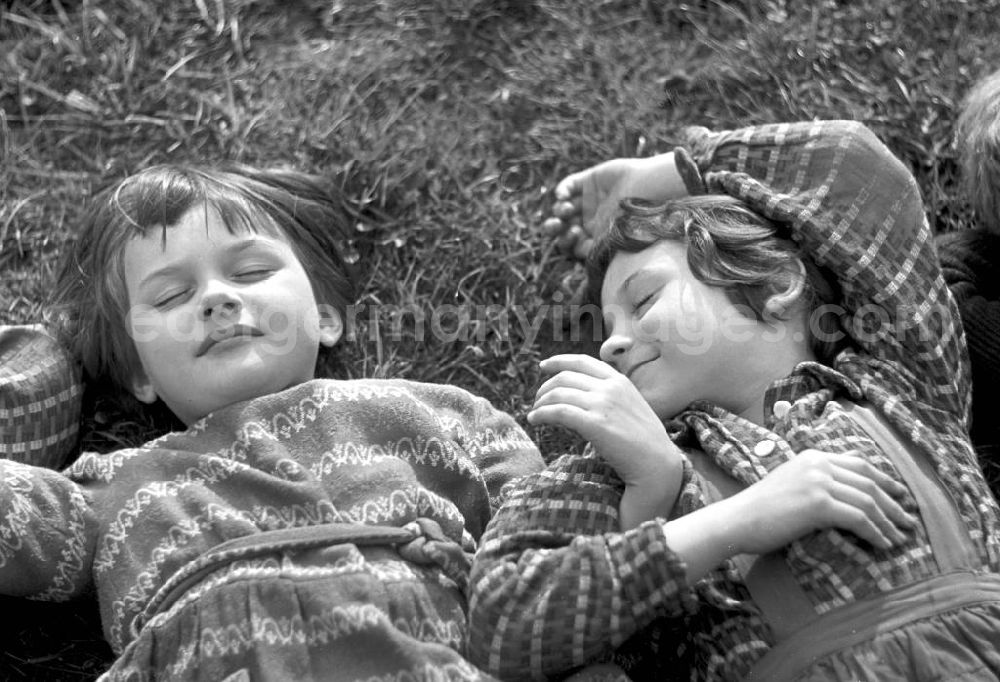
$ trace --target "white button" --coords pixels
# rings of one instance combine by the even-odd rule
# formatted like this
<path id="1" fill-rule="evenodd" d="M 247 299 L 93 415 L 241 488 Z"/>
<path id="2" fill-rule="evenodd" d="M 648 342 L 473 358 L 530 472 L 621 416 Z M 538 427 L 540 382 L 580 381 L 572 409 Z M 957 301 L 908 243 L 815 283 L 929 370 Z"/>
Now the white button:
<path id="1" fill-rule="evenodd" d="M 753 450 L 756 455 L 763 457 L 771 454 L 774 450 L 776 445 L 774 441 L 770 440 L 762 440 L 755 445 Z"/>
<path id="2" fill-rule="evenodd" d="M 772 410 L 775 417 L 781 419 L 785 417 L 791 409 L 792 405 L 789 401 L 783 400 L 779 400 L 774 403 Z"/>

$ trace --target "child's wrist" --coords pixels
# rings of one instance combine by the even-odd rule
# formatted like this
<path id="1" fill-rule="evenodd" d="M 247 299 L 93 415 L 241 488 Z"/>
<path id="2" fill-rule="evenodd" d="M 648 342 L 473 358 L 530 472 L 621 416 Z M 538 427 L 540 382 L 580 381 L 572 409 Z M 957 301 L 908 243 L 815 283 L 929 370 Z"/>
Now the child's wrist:
<path id="1" fill-rule="evenodd" d="M 661 479 L 651 479 L 652 482 L 645 482 L 641 484 L 626 485 L 619 507 L 620 522 L 622 530 L 627 530 L 636 526 L 645 521 L 655 518 L 668 518 L 676 501 L 676 496 L 673 492 L 673 487 L 668 482 Z"/>
<path id="2" fill-rule="evenodd" d="M 750 552 L 745 545 L 753 523 L 753 509 L 743 509 L 743 498 L 736 496 L 717 501 L 713 506 L 716 506 L 716 535 L 727 551 L 727 556 L 734 556 L 738 554 Z"/>
<path id="3" fill-rule="evenodd" d="M 680 191 L 684 184 L 678 185 L 676 178 L 677 172 L 673 152 L 667 152 L 649 157 L 635 158 L 632 167 L 632 171 L 628 188 L 628 195 L 655 202 L 659 202 L 677 198 L 684 193 Z"/>
<path id="4" fill-rule="evenodd" d="M 671 520 L 663 525 L 667 545 L 687 566 L 688 585 L 692 584 L 726 560 L 738 554 L 745 553 L 741 536 L 743 528 L 739 516 L 739 505 L 729 504 L 733 498 L 727 498 Z"/>

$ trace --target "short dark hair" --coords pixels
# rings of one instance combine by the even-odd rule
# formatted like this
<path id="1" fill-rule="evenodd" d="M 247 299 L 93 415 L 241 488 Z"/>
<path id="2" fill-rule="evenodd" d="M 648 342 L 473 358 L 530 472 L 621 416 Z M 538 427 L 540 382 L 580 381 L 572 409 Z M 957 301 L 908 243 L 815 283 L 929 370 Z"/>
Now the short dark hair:
<path id="1" fill-rule="evenodd" d="M 340 253 L 350 226 L 348 204 L 328 179 L 290 170 L 267 170 L 231 163 L 219 166 L 157 165 L 130 176 L 96 196 L 62 265 L 48 310 L 49 319 L 56 325 L 91 379 L 110 380 L 121 393 L 131 394 L 131 381 L 142 367 L 126 325 L 129 304 L 124 275 L 124 251 L 130 240 L 160 229 L 164 242 L 170 229 L 191 209 L 202 205 L 216 210 L 229 232 L 267 233 L 287 239 L 307 274 L 318 304 L 332 306 L 347 322 L 346 310 L 357 298 L 357 285 Z"/>
<path id="2" fill-rule="evenodd" d="M 778 226 L 755 212 L 742 202 L 726 195 L 702 195 L 657 203 L 651 203 L 635 199 L 624 199 L 620 205 L 620 211 L 607 232 L 595 242 L 587 261 L 589 298 L 592 303 L 601 305 L 601 287 L 611 261 L 619 252 L 636 253 L 665 240 L 687 244 L 687 262 L 694 276 L 706 285 L 722 288 L 731 302 L 743 311 L 749 310 L 757 320 L 765 320 L 765 304 L 772 295 L 786 289 L 799 272 L 798 263 L 802 263 L 806 271 L 806 281 L 800 301 L 808 316 L 823 305 L 839 302 L 839 293 L 832 278 L 828 276 L 805 255 L 794 241 L 784 236 Z M 842 345 L 843 334 L 836 316 L 823 314 L 809 324 L 811 349 L 821 361 L 829 364 Z"/>

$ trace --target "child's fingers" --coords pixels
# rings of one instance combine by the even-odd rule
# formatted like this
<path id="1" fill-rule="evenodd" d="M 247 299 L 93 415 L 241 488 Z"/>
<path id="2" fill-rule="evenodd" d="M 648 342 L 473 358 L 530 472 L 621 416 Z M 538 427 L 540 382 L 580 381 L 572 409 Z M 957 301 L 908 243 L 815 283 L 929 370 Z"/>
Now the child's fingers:
<path id="1" fill-rule="evenodd" d="M 555 198 L 559 201 L 568 201 L 577 196 L 581 193 L 582 186 L 581 179 L 586 174 L 586 170 L 580 172 L 571 174 L 566 176 L 558 183 L 554 191 Z"/>
<path id="2" fill-rule="evenodd" d="M 586 390 L 582 390 L 566 386 L 556 386 L 537 398 L 532 406 L 532 410 L 561 404 L 574 407 L 583 410 L 590 411 L 595 401 L 591 392 Z"/>
<path id="3" fill-rule="evenodd" d="M 538 366 L 544 372 L 553 374 L 566 371 L 574 371 L 600 379 L 607 379 L 620 375 L 613 367 L 596 358 L 581 354 L 562 354 L 543 359 Z"/>
<path id="4" fill-rule="evenodd" d="M 908 488 L 903 484 L 865 460 L 855 450 L 844 453 L 831 453 L 810 449 L 802 451 L 799 456 L 814 455 L 819 457 L 828 464 L 838 468 L 848 470 L 853 472 L 893 497 L 900 497 L 908 493 Z"/>
<path id="5" fill-rule="evenodd" d="M 564 233 L 567 229 L 566 223 L 561 219 L 557 217 L 550 217 L 545 219 L 542 225 L 543 231 L 547 236 L 554 237 L 558 236 Z"/>
<path id="6" fill-rule="evenodd" d="M 534 425 L 545 424 L 565 427 L 583 435 L 588 425 L 592 422 L 587 411 L 575 405 L 564 403 L 555 403 L 533 408 L 527 415 L 528 424 Z"/>
<path id="7" fill-rule="evenodd" d="M 907 492 L 906 486 L 897 481 L 868 462 L 855 455 L 846 453 L 829 455 L 829 461 L 834 465 L 833 476 L 838 482 L 848 485 L 868 496 L 878 504 L 879 508 L 897 528 L 912 529 L 918 524 L 918 520 L 904 509 L 897 499 Z"/>
<path id="8" fill-rule="evenodd" d="M 866 516 L 865 527 L 869 524 L 877 528 L 880 536 L 893 544 L 900 544 L 906 541 L 906 535 L 900 530 L 900 526 L 909 527 L 902 523 L 898 523 L 896 519 L 903 521 L 907 515 L 898 503 L 878 488 L 872 489 L 864 484 L 870 482 L 851 472 L 840 471 L 836 477 L 837 484 L 831 488 L 831 494 L 839 501 L 850 505 Z"/>
<path id="9" fill-rule="evenodd" d="M 834 473 L 835 480 L 852 488 L 871 499 L 877 504 L 880 511 L 898 528 L 910 529 L 917 525 L 917 519 L 907 512 L 902 505 L 873 480 L 865 475 L 856 473 L 846 468 L 837 468 Z"/>
<path id="10" fill-rule="evenodd" d="M 554 204 L 552 209 L 553 215 L 565 221 L 581 215 L 582 206 L 580 197 L 576 197 L 572 200 L 566 201 L 559 201 Z"/>
<path id="11" fill-rule="evenodd" d="M 591 375 L 574 371 L 567 370 L 558 373 L 543 382 L 536 392 L 535 398 L 536 404 L 540 398 L 555 389 L 561 387 L 579 390 L 580 391 L 590 391 L 596 388 L 595 381 L 597 380 Z"/>
<path id="12" fill-rule="evenodd" d="M 919 524 L 919 520 L 903 508 L 896 498 L 902 497 L 908 490 L 906 486 L 875 467 L 871 464 L 855 456 L 847 454 L 838 456 L 836 478 L 867 492 L 879 500 L 881 506 L 896 526 L 906 529 L 914 528 Z"/>
<path id="13" fill-rule="evenodd" d="M 581 241 L 587 239 L 586 233 L 580 225 L 571 225 L 557 240 L 557 247 L 562 254 L 579 258 L 576 254 Z"/>
<path id="14" fill-rule="evenodd" d="M 853 452 L 831 455 L 830 459 L 838 466 L 852 471 L 871 480 L 887 493 L 895 497 L 903 496 L 908 490 L 906 486 L 871 464 Z"/>
<path id="15" fill-rule="evenodd" d="M 887 550 L 896 542 L 902 542 L 895 538 L 900 535 L 898 531 L 893 529 L 887 533 L 888 526 L 880 526 L 868 511 L 853 502 L 837 498 L 831 502 L 830 513 L 835 526 L 843 530 L 850 532 L 873 545 Z"/>

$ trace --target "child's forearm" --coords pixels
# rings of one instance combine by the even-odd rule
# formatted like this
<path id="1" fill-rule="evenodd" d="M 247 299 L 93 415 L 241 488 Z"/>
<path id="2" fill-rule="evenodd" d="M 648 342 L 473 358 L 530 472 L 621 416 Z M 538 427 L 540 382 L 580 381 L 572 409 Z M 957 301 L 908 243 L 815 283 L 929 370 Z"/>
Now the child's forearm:
<path id="1" fill-rule="evenodd" d="M 741 536 L 745 530 L 738 517 L 732 497 L 714 503 L 668 522 L 663 527 L 669 548 L 686 564 L 687 585 L 692 585 L 726 560 L 742 552 L 739 546 Z"/>
<path id="2" fill-rule="evenodd" d="M 633 171 L 630 175 L 623 192 L 623 196 L 637 197 L 654 201 L 662 201 L 681 198 L 689 194 L 681 175 L 677 169 L 673 152 L 667 152 L 653 156 L 634 159 Z"/>

